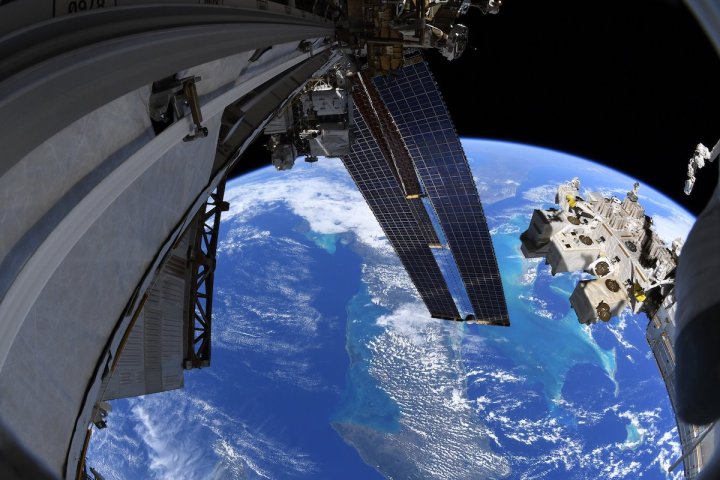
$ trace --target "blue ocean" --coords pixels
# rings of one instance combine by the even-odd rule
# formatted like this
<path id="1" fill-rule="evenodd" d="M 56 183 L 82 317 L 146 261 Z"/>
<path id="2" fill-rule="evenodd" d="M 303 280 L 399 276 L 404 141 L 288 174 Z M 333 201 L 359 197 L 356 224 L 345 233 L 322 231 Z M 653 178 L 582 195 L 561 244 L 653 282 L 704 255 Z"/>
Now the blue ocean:
<path id="1" fill-rule="evenodd" d="M 354 402 L 382 405 L 384 395 L 369 382 L 361 364 L 353 363 L 351 347 L 346 347 L 346 324 L 348 315 L 362 288 L 360 280 L 361 257 L 333 235 L 318 235 L 289 210 L 280 206 L 270 214 L 262 214 L 252 218 L 252 226 L 270 232 L 271 236 L 289 239 L 307 246 L 305 259 L 310 276 L 302 281 L 314 289 L 312 306 L 322 318 L 317 322 L 318 330 L 309 356 L 302 360 L 311 363 L 313 373 L 319 376 L 319 386 L 308 389 L 288 387 L 284 382 L 272 381 L 262 367 L 269 364 L 265 354 L 252 351 L 239 352 L 216 349 L 213 354 L 213 366 L 223 378 L 237 378 L 236 382 L 228 382 L 222 387 L 228 398 L 244 398 L 241 402 L 229 407 L 228 412 L 246 420 L 254 428 L 264 430 L 288 446 L 300 449 L 320 467 L 313 475 L 317 478 L 351 478 L 364 479 L 378 476 L 377 472 L 360 459 L 354 449 L 343 441 L 330 426 L 341 404 L 348 403 L 341 417 L 352 416 L 354 420 L 366 422 L 374 428 L 392 428 L 392 410 L 364 417 L 364 409 L 355 407 Z M 218 260 L 216 282 L 227 285 L 235 285 L 240 289 L 238 270 L 249 268 L 246 264 Z M 261 245 L 243 252 L 246 257 L 265 258 L 269 255 L 278 255 L 282 258 L 283 253 L 269 251 Z M 279 330 L 268 324 L 266 328 L 274 331 L 274 335 L 292 337 L 294 332 Z M 355 342 L 353 347 L 362 348 L 360 342 Z M 275 472 L 280 477 L 286 472 Z M 282 269 L 275 274 L 284 275 Z"/>
<path id="2" fill-rule="evenodd" d="M 325 201 L 341 214 L 360 199 L 343 170 L 331 166 L 301 167 L 295 176 L 279 178 L 270 169 L 254 173 L 229 186 L 239 196 L 268 196 L 244 216 L 223 221 L 215 282 L 212 368 L 187 372 L 185 390 L 114 402 L 110 428 L 91 443 L 90 461 L 108 478 L 173 477 L 175 472 L 192 472 L 196 478 L 317 478 L 321 479 L 414 478 L 480 478 L 521 478 L 526 479 L 679 478 L 664 471 L 679 455 L 673 415 L 665 389 L 644 337 L 646 317 L 630 315 L 588 328 L 579 324 L 568 299 L 581 273 L 552 275 L 544 262 L 523 260 L 518 236 L 528 225 L 533 208 L 551 207 L 557 184 L 580 175 L 584 187 L 622 195 L 633 186 L 631 179 L 584 160 L 545 150 L 495 142 L 464 141 L 484 203 L 508 303 L 511 325 L 508 329 L 431 320 L 409 290 L 396 259 L 361 243 L 363 221 L 335 234 L 314 231 L 308 219 Z M 648 213 L 673 220 L 665 201 L 656 191 L 642 189 Z M 323 199 L 316 194 L 319 186 L 340 185 Z M 383 266 L 383 276 L 367 277 L 367 267 Z M 382 303 L 375 296 L 387 286 L 393 292 Z M 369 277 L 388 285 L 365 284 Z M 333 231 L 347 219 L 337 217 Z"/>

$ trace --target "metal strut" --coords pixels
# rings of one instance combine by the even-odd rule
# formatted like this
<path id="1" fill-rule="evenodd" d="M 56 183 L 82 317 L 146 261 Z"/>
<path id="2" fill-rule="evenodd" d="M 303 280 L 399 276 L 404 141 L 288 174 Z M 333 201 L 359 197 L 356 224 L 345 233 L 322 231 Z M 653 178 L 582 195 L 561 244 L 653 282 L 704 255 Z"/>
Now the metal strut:
<path id="1" fill-rule="evenodd" d="M 211 349 L 212 303 L 214 275 L 221 213 L 229 209 L 229 203 L 223 200 L 226 180 L 224 179 L 210 196 L 193 221 L 194 227 L 194 239 L 188 251 L 188 274 L 191 278 L 185 283 L 189 290 L 186 295 L 187 302 L 185 310 L 187 329 L 185 337 L 186 344 L 184 364 L 185 369 L 206 367 L 210 365 Z"/>
<path id="2" fill-rule="evenodd" d="M 200 138 L 208 137 L 208 129 L 202 125 L 203 117 L 195 84 L 202 79 L 198 76 L 188 77 L 180 79 L 174 76 L 163 79 L 153 84 L 153 92 L 149 101 L 149 113 L 157 134 L 173 123 L 186 115 L 186 107 L 189 108 L 195 130 L 184 137 L 183 141 L 188 142 Z"/>
<path id="3" fill-rule="evenodd" d="M 200 80 L 200 76 L 183 80 L 183 94 L 190 109 L 195 129 L 194 133 L 186 135 L 183 139 L 184 142 L 192 141 L 198 138 L 203 138 L 208 136 L 208 129 L 202 125 L 203 120 L 202 113 L 196 89 L 195 82 Z"/>

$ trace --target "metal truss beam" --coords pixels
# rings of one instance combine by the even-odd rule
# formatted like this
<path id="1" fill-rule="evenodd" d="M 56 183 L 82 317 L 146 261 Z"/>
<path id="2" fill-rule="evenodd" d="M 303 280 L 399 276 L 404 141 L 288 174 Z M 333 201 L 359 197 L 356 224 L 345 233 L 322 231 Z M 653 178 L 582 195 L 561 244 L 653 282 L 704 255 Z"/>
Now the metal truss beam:
<path id="1" fill-rule="evenodd" d="M 206 367 L 210 365 L 211 353 L 212 309 L 212 301 L 217 247 L 221 213 L 229 209 L 229 204 L 223 200 L 226 180 L 224 178 L 195 217 L 193 228 L 194 238 L 188 252 L 188 274 L 185 311 L 187 330 L 185 337 L 186 347 L 184 365 L 186 369 Z"/>
<path id="2" fill-rule="evenodd" d="M 80 459 L 79 455 L 84 439 L 84 427 L 95 402 L 98 390 L 105 370 L 104 365 L 114 357 L 117 349 L 116 344 L 127 328 L 132 314 L 139 307 L 138 302 L 152 285 L 157 271 L 161 268 L 170 250 L 187 231 L 191 225 L 197 225 L 197 212 L 207 207 L 207 200 L 224 181 L 229 171 L 238 160 L 241 154 L 262 130 L 276 108 L 281 108 L 286 97 L 278 94 L 287 82 L 294 84 L 294 92 L 302 88 L 305 81 L 319 71 L 338 61 L 337 55 L 326 55 L 327 46 L 322 46 L 309 55 L 304 55 L 270 69 L 264 78 L 283 77 L 278 81 L 256 83 L 253 78 L 203 105 L 203 115 L 208 118 L 220 114 L 227 106 L 248 95 L 254 98 L 267 97 L 270 104 L 270 97 L 276 97 L 274 106 L 263 106 L 264 117 L 256 118 L 255 114 L 259 107 L 256 103 L 242 122 L 242 127 L 246 133 L 242 141 L 238 140 L 230 157 L 216 158 L 210 179 L 206 188 L 199 192 L 194 202 L 190 205 L 184 218 L 169 235 L 167 241 L 160 249 L 130 299 L 127 306 L 107 344 L 106 350 L 100 359 L 77 417 L 77 428 L 73 432 L 63 470 L 74 471 Z M 168 130 L 184 127 L 181 121 L 169 126 Z M 321 56 L 325 62 L 318 65 L 310 60 Z M 152 142 L 153 143 L 167 136 L 165 131 Z M 173 135 L 181 139 L 183 135 Z M 205 312 L 208 304 L 203 304 Z M 205 281 L 205 293 L 208 286 Z"/>

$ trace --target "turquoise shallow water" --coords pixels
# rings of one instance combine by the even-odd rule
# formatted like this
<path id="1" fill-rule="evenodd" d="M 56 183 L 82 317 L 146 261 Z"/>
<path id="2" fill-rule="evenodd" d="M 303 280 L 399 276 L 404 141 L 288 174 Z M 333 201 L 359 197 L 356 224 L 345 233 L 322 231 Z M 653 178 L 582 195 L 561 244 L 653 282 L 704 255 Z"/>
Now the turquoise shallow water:
<path id="1" fill-rule="evenodd" d="M 588 328 L 580 325 L 569 303 L 569 297 L 581 275 L 565 273 L 551 276 L 547 265 L 523 260 L 518 235 L 528 227 L 533 208 L 551 208 L 558 183 L 579 175 L 584 189 L 622 196 L 630 189 L 634 180 L 622 174 L 573 156 L 531 147 L 494 142 L 468 141 L 465 145 L 480 185 L 512 185 L 484 205 L 497 255 L 509 308 L 511 328 L 500 331 L 469 325 L 465 337 L 464 360 L 467 370 L 483 364 L 479 373 L 473 372 L 467 395 L 479 403 L 478 415 L 497 436 L 501 450 L 512 458 L 513 478 L 577 479 L 608 478 L 608 467 L 612 465 L 614 478 L 681 478 L 682 472 L 667 473 L 667 468 L 679 455 L 674 420 L 665 389 L 644 335 L 647 318 L 627 312 L 622 319 Z M 643 184 L 640 198 L 665 232 L 679 232 L 692 221 L 688 214 L 657 192 Z M 494 368 L 508 375 L 497 379 L 484 373 Z M 558 447 L 564 444 L 566 438 L 574 446 L 560 451 Z M 660 232 L 666 239 L 676 237 Z M 578 454 L 570 452 L 579 445 Z"/>
<path id="2" fill-rule="evenodd" d="M 471 442 L 468 434 L 455 444 L 447 434 L 459 425 L 486 438 L 493 450 L 509 460 L 513 470 L 508 478 L 538 478 L 553 480 L 608 478 L 607 468 L 614 468 L 618 478 L 666 479 L 667 466 L 661 461 L 678 458 L 669 442 L 677 442 L 667 395 L 652 358 L 647 356 L 643 319 L 630 319 L 622 333 L 623 345 L 609 330 L 614 324 L 596 326 L 589 335 L 577 322 L 567 300 L 577 278 L 567 275 L 549 276 L 542 265 L 537 280 L 522 284 L 524 270 L 517 237 L 527 226 L 532 210 L 545 201 L 523 197 L 531 189 L 544 190 L 579 174 L 585 186 L 609 187 L 621 193 L 632 185 L 631 179 L 588 162 L 556 152 L 496 142 L 464 142 L 479 184 L 488 186 L 485 205 L 509 303 L 512 326 L 506 329 L 459 324 L 434 340 L 453 350 L 438 372 L 462 375 L 457 359 L 466 369 L 452 398 L 438 393 L 436 403 L 427 403 L 430 416 L 450 402 L 459 413 L 434 431 L 421 424 L 407 436 L 406 422 L 413 419 L 404 415 L 401 429 L 396 392 L 381 390 L 367 369 L 374 354 L 393 359 L 393 350 L 372 351 L 366 346 L 387 328 L 376 325 L 377 318 L 390 312 L 373 304 L 361 281 L 361 265 L 374 259 L 372 253 L 354 251 L 350 234 L 327 235 L 309 231 L 310 226 L 274 202 L 289 202 L 286 197 L 252 204 L 268 216 L 245 222 L 224 220 L 224 226 L 253 227 L 270 231 L 274 239 L 287 237 L 305 253 L 283 256 L 284 249 L 262 247 L 263 238 L 239 238 L 235 259 L 223 258 L 216 273 L 217 313 L 226 308 L 226 321 L 242 320 L 237 337 L 246 346 L 241 349 L 216 347 L 213 368 L 188 373 L 185 391 L 165 394 L 171 401 L 146 401 L 149 418 L 171 420 L 158 427 L 174 446 L 179 438 L 192 439 L 193 465 L 199 458 L 215 460 L 218 430 L 234 450 L 229 452 L 267 469 L 267 478 L 373 478 L 377 470 L 398 472 L 393 478 L 428 478 L 428 468 L 414 476 L 406 473 L 426 454 L 447 447 L 469 446 L 477 451 L 483 442 Z M 306 297 L 314 310 L 308 319 L 322 318 L 317 330 L 302 331 L 294 321 L 300 311 L 282 306 L 283 296 L 266 292 L 264 285 L 273 285 L 282 272 L 298 279 L 286 291 Z M 116 464 L 126 464 L 138 450 L 136 423 L 125 407 L 125 424 L 118 422 L 122 407 L 112 412 L 126 449 L 115 453 Z M 343 181 L 342 195 L 352 190 L 350 180 L 336 171 L 316 168 L 309 174 L 287 177 L 294 187 L 305 178 L 319 178 L 325 187 Z M 251 188 L 250 181 L 262 186 L 251 198 L 272 190 L 266 185 L 279 177 L 269 169 L 245 177 L 235 187 Z M 144 478 L 153 459 L 146 455 L 117 478 Z M 449 456 L 440 456 L 434 478 L 450 478 L 441 469 L 467 465 Z M 186 394 L 195 395 L 212 409 L 192 409 L 193 404 L 180 402 Z M 316 463 L 316 469 L 300 473 L 291 471 L 295 461 Z M 304 365 L 311 389 L 301 388 L 295 380 Z M 647 205 L 674 221 L 660 199 Z M 401 450 L 384 450 L 383 439 L 394 438 Z M 466 421 L 461 415 L 465 406 L 479 421 Z M 419 389 L 414 397 L 419 401 L 434 397 Z M 348 204 L 356 197 L 339 196 L 333 199 Z M 467 468 L 454 478 L 486 478 L 468 475 Z M 437 375 L 428 377 L 427 385 L 437 385 Z M 195 428 L 194 422 L 207 417 L 208 423 Z M 406 453 L 415 449 L 421 453 L 413 460 Z M 107 449 L 99 449 L 95 456 L 108 457 Z M 293 348 L 274 349 L 275 341 Z M 360 458 L 361 447 L 374 455 Z M 332 429 L 339 421 L 351 428 Z M 224 415 L 208 417 L 213 408 Z M 275 443 L 280 454 L 271 457 Z M 641 194 L 656 195 L 643 187 Z M 294 262 L 296 270 L 284 272 Z"/>
<path id="3" fill-rule="evenodd" d="M 626 425 L 627 435 L 626 443 L 632 448 L 636 448 L 641 441 L 642 437 L 638 430 L 636 426 L 632 424 Z"/>
<path id="4" fill-rule="evenodd" d="M 323 234 L 315 232 L 311 230 L 306 233 L 307 238 L 311 240 L 319 247 L 327 251 L 328 253 L 333 254 L 336 252 L 337 246 L 336 244 L 337 240 L 337 236 L 333 234 Z"/>
<path id="5" fill-rule="evenodd" d="M 550 283 L 538 282 L 526 286 L 520 282 L 524 272 L 523 261 L 520 256 L 518 233 L 494 235 L 493 240 L 498 258 L 502 259 L 499 263 L 511 320 L 511 327 L 503 329 L 483 329 L 477 333 L 494 341 L 495 348 L 500 351 L 502 356 L 511 359 L 528 378 L 541 383 L 549 407 L 553 408 L 561 393 L 567 372 L 576 364 L 588 364 L 600 366 L 610 378 L 614 378 L 616 366 L 614 349 L 602 349 L 577 321 L 575 313 L 570 309 L 567 292 L 573 291 L 575 280 L 569 275 L 555 276 Z M 526 226 L 527 219 L 517 214 L 511 221 L 513 226 L 523 230 Z M 546 313 L 540 310 L 538 305 L 545 305 Z M 548 266 L 540 265 L 540 269 L 546 270 Z"/>
<path id="6" fill-rule="evenodd" d="M 346 377 L 347 384 L 338 408 L 331 418 L 332 422 L 347 423 L 368 427 L 381 432 L 394 433 L 400 430 L 400 409 L 385 391 L 379 389 L 376 379 L 372 377 L 368 370 L 372 354 L 368 347 L 369 341 L 383 330 L 374 323 L 381 316 L 389 312 L 385 309 L 373 304 L 367 290 L 363 289 L 351 299 L 347 308 L 346 346 L 350 360 L 350 365 Z"/>

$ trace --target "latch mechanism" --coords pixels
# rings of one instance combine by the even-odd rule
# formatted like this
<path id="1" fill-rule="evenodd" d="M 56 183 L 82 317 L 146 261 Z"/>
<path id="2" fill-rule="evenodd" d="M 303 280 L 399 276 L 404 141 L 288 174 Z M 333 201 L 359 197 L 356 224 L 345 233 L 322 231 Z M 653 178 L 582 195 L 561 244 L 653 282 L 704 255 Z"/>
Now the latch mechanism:
<path id="1" fill-rule="evenodd" d="M 171 76 L 154 83 L 149 103 L 149 112 L 156 134 L 160 133 L 170 125 L 179 119 L 185 117 L 187 108 L 189 109 L 194 125 L 194 131 L 184 137 L 183 141 L 187 142 L 208 136 L 208 129 L 202 125 L 203 118 L 196 87 L 196 83 L 200 81 L 201 77 L 195 76 L 178 79 L 177 76 Z"/>

